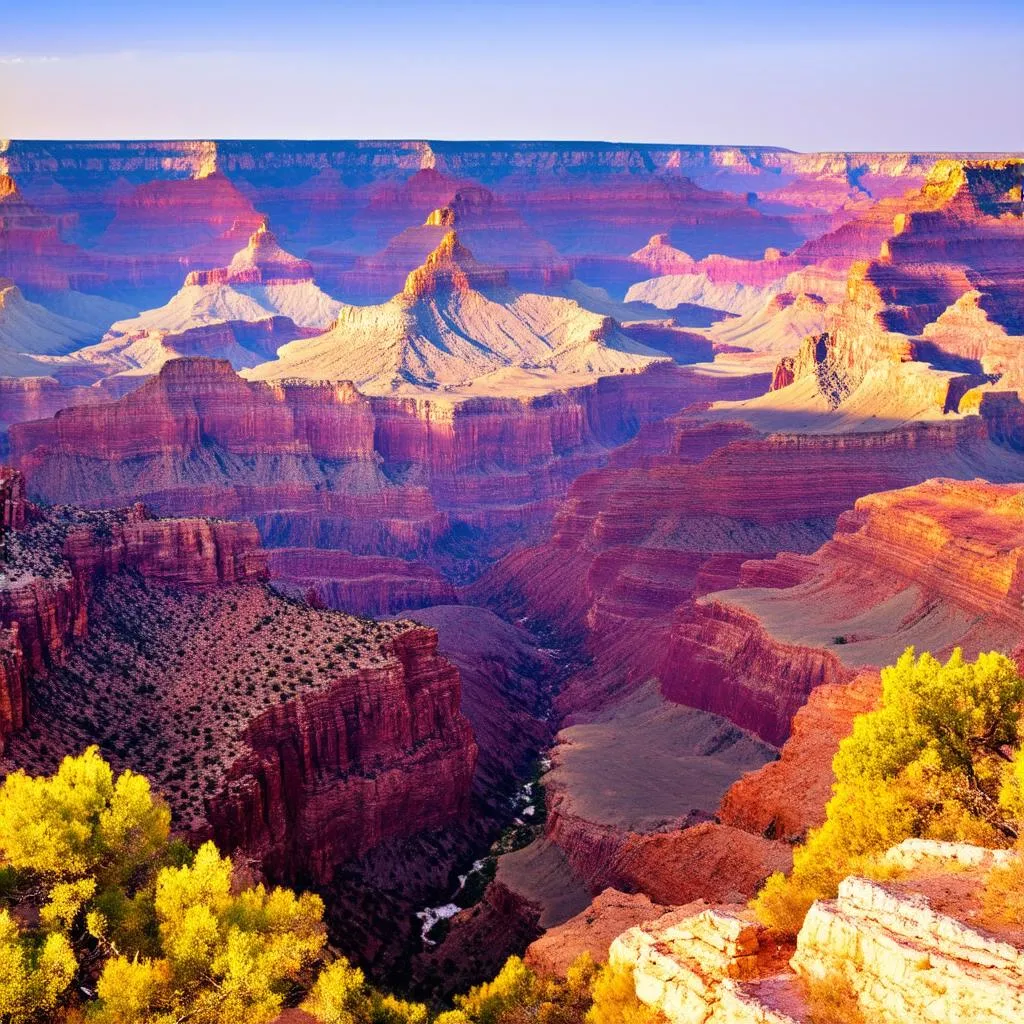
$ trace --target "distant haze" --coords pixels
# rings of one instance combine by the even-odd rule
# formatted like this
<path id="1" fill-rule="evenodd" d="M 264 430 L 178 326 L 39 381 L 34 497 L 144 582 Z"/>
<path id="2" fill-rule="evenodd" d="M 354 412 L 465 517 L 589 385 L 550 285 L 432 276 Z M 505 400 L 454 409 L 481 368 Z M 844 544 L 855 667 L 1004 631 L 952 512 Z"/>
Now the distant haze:
<path id="1" fill-rule="evenodd" d="M 632 2 L 387 0 L 328 3 L 315 0 L 182 0 L 174 4 L 123 0 L 11 0 L 3 14 L 0 41 L 0 138 L 541 138 L 777 145 L 803 150 L 1024 150 L 1024 5 L 1010 0 L 763 2 L 752 0 L 636 0 Z"/>

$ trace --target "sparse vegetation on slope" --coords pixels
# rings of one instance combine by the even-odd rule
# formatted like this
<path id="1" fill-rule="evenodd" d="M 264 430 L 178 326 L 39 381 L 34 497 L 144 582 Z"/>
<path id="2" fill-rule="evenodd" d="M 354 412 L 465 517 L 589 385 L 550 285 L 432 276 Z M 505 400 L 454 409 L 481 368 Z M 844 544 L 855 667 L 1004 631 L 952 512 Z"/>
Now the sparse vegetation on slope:
<path id="1" fill-rule="evenodd" d="M 1011 659 L 992 651 L 968 663 L 958 648 L 944 665 L 927 652 L 918 658 L 910 647 L 895 665 L 882 670 L 882 706 L 856 719 L 852 735 L 842 741 L 833 762 L 835 782 L 824 825 L 810 833 L 806 843 L 796 851 L 791 875 L 773 874 L 753 904 L 765 924 L 795 934 L 813 900 L 834 896 L 840 880 L 851 873 L 877 877 L 883 870 L 877 856 L 908 837 L 966 841 L 987 847 L 1009 846 L 1017 837 L 1022 783 L 1020 726 L 1024 681 Z"/>
<path id="2" fill-rule="evenodd" d="M 224 770 L 242 752 L 244 729 L 260 713 L 359 668 L 381 667 L 389 658 L 387 643 L 410 623 L 382 623 L 315 608 L 282 597 L 262 586 L 236 585 L 213 592 L 148 583 L 138 574 L 123 573 L 99 583 L 90 606 L 90 643 L 77 646 L 65 664 L 34 683 L 33 703 L 38 712 L 28 729 L 12 739 L 10 763 L 36 771 L 51 771 L 63 756 L 96 742 L 115 766 L 144 765 L 169 802 L 179 828 L 200 827 L 205 819 L 205 799 L 218 791 Z"/>

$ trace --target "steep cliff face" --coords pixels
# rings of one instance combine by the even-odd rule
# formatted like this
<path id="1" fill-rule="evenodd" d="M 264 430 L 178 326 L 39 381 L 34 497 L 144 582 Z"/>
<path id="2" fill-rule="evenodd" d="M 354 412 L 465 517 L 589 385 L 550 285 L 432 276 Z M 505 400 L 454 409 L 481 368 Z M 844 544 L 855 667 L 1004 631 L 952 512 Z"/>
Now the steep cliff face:
<path id="1" fill-rule="evenodd" d="M 867 671 L 859 674 L 850 683 L 818 684 L 793 718 L 789 737 L 781 749 L 779 759 L 745 775 L 727 791 L 719 808 L 718 817 L 723 824 L 760 836 L 790 841 L 804 836 L 809 829 L 821 825 L 825 818 L 825 805 L 830 797 L 833 778 L 831 763 L 841 740 L 851 733 L 856 716 L 873 710 L 880 697 L 880 682 L 877 672 Z"/>
<path id="2" fill-rule="evenodd" d="M 182 269 L 225 266 L 251 235 L 263 225 L 263 217 L 232 181 L 216 169 L 216 164 L 205 163 L 192 177 L 147 181 L 118 199 L 113 218 L 98 241 L 98 251 L 106 256 L 114 274 L 119 263 L 129 264 L 136 280 L 143 284 L 175 285 L 180 279 Z"/>
<path id="3" fill-rule="evenodd" d="M 763 377 L 724 377 L 663 365 L 644 374 L 615 376 L 584 387 L 523 400 L 479 398 L 455 403 L 424 399 L 366 398 L 348 384 L 245 383 L 223 362 L 182 360 L 168 363 L 157 378 L 120 401 L 66 410 L 50 420 L 15 425 L 10 434 L 15 460 L 26 471 L 32 493 L 47 500 L 96 505 L 143 500 L 162 514 L 207 514 L 255 519 L 265 542 L 272 547 L 338 549 L 354 554 L 419 559 L 437 568 L 469 574 L 525 537 L 535 536 L 550 520 L 554 502 L 577 475 L 604 462 L 609 449 L 629 438 L 643 423 L 656 420 L 695 400 L 750 394 L 763 385 Z M 413 596 L 398 589 L 373 610 L 411 606 Z"/>
<path id="4" fill-rule="evenodd" d="M 363 256 L 343 249 L 345 243 L 309 250 L 319 277 L 332 286 L 338 293 L 361 301 L 382 302 L 401 291 L 409 274 L 422 264 L 450 230 L 456 230 L 466 246 L 485 264 L 495 268 L 516 286 L 532 291 L 544 291 L 571 278 L 571 268 L 554 247 L 529 227 L 518 212 L 487 189 L 478 185 L 465 185 L 456 188 L 450 200 L 430 211 L 422 225 L 406 226 L 378 252 Z"/>
<path id="5" fill-rule="evenodd" d="M 20 473 L 5 471 L 0 487 L 5 520 L 3 561 L 0 565 L 0 624 L 4 637 L 3 694 L 0 698 L 0 742 L 30 719 L 28 679 L 63 665 L 74 645 L 89 634 L 89 595 L 100 578 L 132 569 L 158 585 L 205 587 L 266 579 L 266 562 L 255 531 L 250 525 L 189 520 L 150 520 L 141 506 L 122 513 L 81 514 L 69 509 L 34 514 L 26 520 L 23 480 Z"/>
<path id="6" fill-rule="evenodd" d="M 1022 526 L 1021 486 L 935 480 L 903 490 L 865 496 L 840 520 L 835 537 L 811 556 L 780 555 L 773 563 L 747 563 L 741 574 L 741 588 L 698 600 L 677 622 L 662 678 L 666 693 L 685 701 L 735 707 L 735 716 L 767 738 L 784 739 L 790 718 L 816 684 L 848 681 L 859 668 L 889 665 L 909 644 L 941 654 L 961 645 L 970 656 L 987 649 L 1016 650 L 1022 628 L 1019 537 Z"/>
<path id="7" fill-rule="evenodd" d="M 272 217 L 286 245 L 308 255 L 326 284 L 350 301 L 378 301 L 395 292 L 396 272 L 413 269 L 406 253 L 425 255 L 417 230 L 434 211 L 447 211 L 519 281 L 546 288 L 574 268 L 584 279 L 619 287 L 637 280 L 644 267 L 627 256 L 653 235 L 668 233 L 674 245 L 701 258 L 710 251 L 744 258 L 745 272 L 755 273 L 764 250 L 792 251 L 805 241 L 920 183 L 939 157 L 913 154 L 798 154 L 773 148 L 635 145 L 599 143 L 283 142 L 189 140 L 183 141 L 43 143 L 4 139 L 0 173 L 16 178 L 22 194 L 5 189 L 9 215 L 0 232 L 0 248 L 19 283 L 51 288 L 86 287 L 126 293 L 176 287 L 182 270 L 222 267 L 266 213 Z M 884 235 L 866 247 L 854 231 L 859 256 L 872 255 Z M 851 249 L 840 240 L 825 247 L 823 253 Z M 811 253 L 796 262 L 811 263 L 820 258 Z"/>
<path id="8" fill-rule="evenodd" d="M 28 377 L 0 377 L 0 451 L 6 452 L 8 445 L 7 433 L 11 424 L 51 417 L 61 410 L 70 407 L 108 402 L 139 387 L 144 381 L 140 377 L 115 377 L 92 386 L 65 384 L 50 376 Z"/>
<path id="9" fill-rule="evenodd" d="M 259 858 L 275 876 L 297 878 L 307 875 L 324 885 L 337 865 L 366 853 L 385 839 L 443 826 L 466 816 L 477 750 L 469 724 L 459 711 L 459 679 L 457 670 L 437 655 L 437 633 L 424 629 L 405 631 L 393 640 L 382 667 L 342 676 L 323 689 L 264 712 L 246 726 L 243 743 L 247 750 L 227 769 L 224 789 L 207 800 L 207 813 L 219 845 L 228 849 L 243 849 Z"/>
<path id="10" fill-rule="evenodd" d="M 800 635 L 757 636 L 758 624 L 738 601 L 723 609 L 718 598 L 691 605 L 692 598 L 736 585 L 742 563 L 768 550 L 812 551 L 831 534 L 837 516 L 861 496 L 944 474 L 1005 480 L 1021 479 L 1024 467 L 1014 429 L 1004 420 L 1003 403 L 992 402 L 982 415 L 949 422 L 854 433 L 755 434 L 725 418 L 703 421 L 699 412 L 650 429 L 617 453 L 613 465 L 576 480 L 559 512 L 551 540 L 510 554 L 470 590 L 470 595 L 508 613 L 556 622 L 582 638 L 592 663 L 567 684 L 559 703 L 565 712 L 591 707 L 654 675 L 671 698 L 729 716 L 776 743 L 785 738 L 790 718 L 815 684 L 848 677 L 831 639 L 852 630 L 822 623 L 823 634 L 810 651 Z M 724 678 L 740 653 L 736 678 L 746 664 L 765 684 L 730 690 Z M 1018 403 L 1005 408 L 1011 420 L 1020 413 Z"/>
<path id="11" fill-rule="evenodd" d="M 64 756 L 95 742 L 114 764 L 144 770 L 172 806 L 176 828 L 252 857 L 271 876 L 330 884 L 336 867 L 356 861 L 382 844 L 462 824 L 468 815 L 478 747 L 462 711 L 459 671 L 437 653 L 437 632 L 405 622 L 380 624 L 286 600 L 266 588 L 266 559 L 252 525 L 200 520 L 151 520 L 140 506 L 124 512 L 86 512 L 65 507 L 24 514 L 20 475 L 3 475 L 3 508 L 17 529 L 6 532 L 7 552 L 0 581 L 0 735 L 6 743 L 5 769 L 49 770 Z"/>
<path id="12" fill-rule="evenodd" d="M 88 256 L 76 246 L 66 243 L 61 236 L 61 231 L 68 221 L 36 209 L 25 199 L 14 177 L 8 173 L 7 162 L 0 156 L 0 277 L 14 278 L 19 285 L 56 289 L 64 289 L 97 283 L 101 276 L 90 272 Z"/>

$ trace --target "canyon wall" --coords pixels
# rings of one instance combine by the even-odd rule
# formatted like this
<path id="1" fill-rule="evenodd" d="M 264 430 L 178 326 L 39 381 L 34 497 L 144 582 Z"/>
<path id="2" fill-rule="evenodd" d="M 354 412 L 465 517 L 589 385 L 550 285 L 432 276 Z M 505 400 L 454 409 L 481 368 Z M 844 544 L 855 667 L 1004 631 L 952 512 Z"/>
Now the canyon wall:
<path id="1" fill-rule="evenodd" d="M 410 629 L 393 639 L 386 666 L 343 675 L 315 694 L 304 695 L 258 716 L 245 729 L 246 752 L 228 768 L 223 790 L 207 800 L 207 812 L 219 847 L 242 850 L 257 857 L 275 877 L 298 879 L 307 876 L 322 885 L 330 882 L 335 866 L 362 855 L 389 837 L 442 827 L 467 815 L 477 749 L 469 723 L 459 712 L 459 672 L 437 654 L 437 633 L 427 629 Z"/>
<path id="2" fill-rule="evenodd" d="M 670 233 L 674 244 L 700 257 L 715 252 L 756 262 L 765 250 L 788 251 L 874 203 L 920 185 L 940 157 L 930 154 L 799 154 L 770 147 L 722 147 L 591 143 L 378 141 L 332 142 L 213 140 L 130 142 L 1 141 L 0 156 L 0 271 L 37 288 L 156 294 L 175 288 L 185 272 L 220 267 L 268 214 L 287 244 L 310 256 L 318 274 L 355 302 L 385 293 L 397 268 L 411 269 L 407 252 L 422 247 L 403 234 L 437 211 L 460 207 L 467 223 L 483 204 L 500 252 L 502 234 L 515 238 L 519 255 L 505 263 L 514 276 L 546 289 L 565 278 L 571 266 L 585 280 L 619 287 L 644 275 L 642 265 L 627 258 L 655 233 Z"/>
<path id="3" fill-rule="evenodd" d="M 5 517 L 4 576 L 0 590 L 0 624 L 4 639 L 0 695 L 0 742 L 29 719 L 28 679 L 63 663 L 71 646 L 88 635 L 88 596 L 98 578 L 130 569 L 162 585 L 213 586 L 266 579 L 266 559 L 255 531 L 250 524 L 218 523 L 196 520 L 150 520 L 141 505 L 124 514 L 111 514 L 93 521 L 47 522 L 25 505 L 22 474 L 6 470 L 0 482 Z M 26 529 L 32 536 L 30 549 L 22 533 Z"/>
<path id="4" fill-rule="evenodd" d="M 379 624 L 289 601 L 268 590 L 266 557 L 252 524 L 190 519 L 151 519 L 142 505 L 116 512 L 25 507 L 21 474 L 7 470 L 0 477 L 0 495 L 8 526 L 0 590 L 0 729 L 9 765 L 49 771 L 60 758 L 94 742 L 115 765 L 144 770 L 171 804 L 177 829 L 253 858 L 271 876 L 328 886 L 338 865 L 354 862 L 383 843 L 463 824 L 468 816 L 478 752 L 472 729 L 462 712 L 459 670 L 438 654 L 438 632 L 406 622 Z"/>
<path id="5" fill-rule="evenodd" d="M 72 501 L 91 507 L 141 500 L 164 515 L 211 515 L 254 520 L 269 548 L 339 549 L 353 555 L 400 558 L 426 564 L 411 571 L 408 591 L 399 575 L 379 576 L 377 592 L 362 590 L 363 608 L 375 612 L 396 610 L 436 596 L 415 579 L 429 567 L 464 579 L 517 542 L 540 535 L 572 479 L 606 460 L 608 450 L 632 436 L 640 426 L 697 401 L 754 394 L 767 383 L 763 376 L 722 377 L 662 364 L 640 374 L 615 375 L 589 386 L 523 400 L 482 398 L 463 401 L 364 397 L 349 385 L 243 382 L 225 362 L 195 359 L 167 363 L 158 376 L 119 401 L 66 409 L 50 419 L 13 425 L 10 437 L 13 460 L 27 475 L 31 495 L 47 501 Z M 298 584 L 305 578 L 297 556 L 281 556 L 284 578 Z M 344 592 L 321 587 L 324 600 L 344 600 Z"/>

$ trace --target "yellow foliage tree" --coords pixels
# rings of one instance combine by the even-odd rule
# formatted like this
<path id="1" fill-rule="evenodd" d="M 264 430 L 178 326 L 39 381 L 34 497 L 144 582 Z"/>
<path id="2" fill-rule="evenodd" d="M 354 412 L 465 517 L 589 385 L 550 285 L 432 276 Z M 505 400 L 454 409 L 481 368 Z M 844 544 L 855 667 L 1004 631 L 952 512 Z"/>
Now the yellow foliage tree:
<path id="1" fill-rule="evenodd" d="M 795 851 L 792 874 L 771 876 L 753 904 L 762 921 L 787 933 L 797 931 L 812 901 L 833 896 L 839 881 L 850 873 L 879 874 L 879 853 L 911 836 L 967 841 L 992 846 L 1006 846 L 1016 838 L 1016 817 L 1012 812 L 1014 767 L 1008 751 L 1020 745 L 1019 731 L 1024 681 L 1011 660 L 995 652 L 981 655 L 973 662 L 966 661 L 958 648 L 944 665 L 926 652 L 918 658 L 910 647 L 895 665 L 882 670 L 882 706 L 855 719 L 852 734 L 842 741 L 833 762 L 835 781 L 824 824 L 810 833 L 805 844 Z"/>
<path id="2" fill-rule="evenodd" d="M 535 975 L 520 957 L 514 956 L 507 960 L 498 974 L 493 980 L 474 987 L 467 994 L 455 998 L 456 1007 L 477 1024 L 495 1024 L 511 1008 L 536 1001 L 538 982 Z"/>
<path id="3" fill-rule="evenodd" d="M 190 1020 L 196 1024 L 231 1024 L 243 1020 L 255 1024 L 272 1019 L 281 1008 L 284 994 L 317 959 L 325 943 L 322 900 L 313 894 L 296 895 L 289 890 L 259 886 L 232 893 L 232 860 L 221 856 L 211 842 L 201 846 L 192 865 L 162 869 L 156 879 L 155 905 L 162 957 L 151 960 L 115 956 L 106 963 L 97 989 L 100 997 L 95 1019 L 104 1024 L 155 1024 L 187 1005 Z M 124 991 L 133 993 L 127 1003 Z"/>
<path id="4" fill-rule="evenodd" d="M 365 1008 L 367 997 L 365 977 L 361 969 L 352 967 L 347 959 L 339 958 L 321 972 L 302 1007 L 307 1012 L 314 1016 L 323 1024 L 356 1024 L 366 1018 Z"/>
<path id="5" fill-rule="evenodd" d="M 14 1024 L 32 1020 L 39 1014 L 53 1009 L 75 975 L 77 964 L 71 945 L 63 935 L 56 933 L 43 937 L 28 936 L 23 934 L 7 910 L 0 910 L 0 1020 Z"/>
<path id="6" fill-rule="evenodd" d="M 16 870 L 30 871 L 48 879 L 68 879 L 92 875 L 104 882 L 121 881 L 148 864 L 167 843 L 171 813 L 163 802 L 153 798 L 147 778 L 125 770 L 115 781 L 111 766 L 103 760 L 96 747 L 89 747 L 81 757 L 66 757 L 53 777 L 31 777 L 19 770 L 8 775 L 0 789 L 0 858 Z"/>
<path id="7" fill-rule="evenodd" d="M 631 970 L 622 966 L 608 964 L 601 968 L 593 983 L 592 993 L 593 1003 L 586 1016 L 586 1024 L 656 1024 L 665 1020 L 660 1013 L 639 1000 L 636 994 Z"/>

